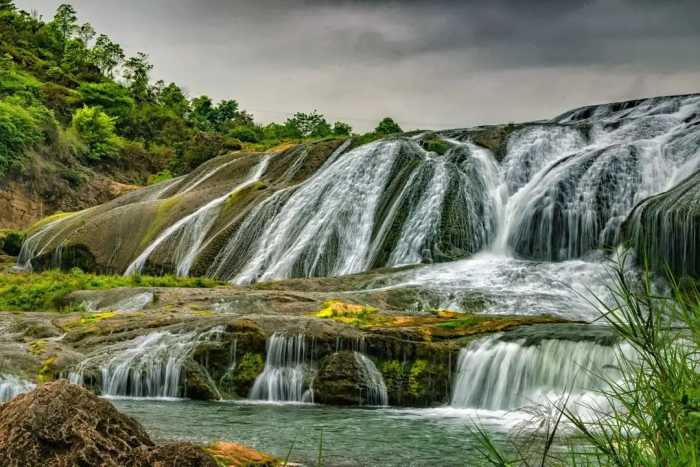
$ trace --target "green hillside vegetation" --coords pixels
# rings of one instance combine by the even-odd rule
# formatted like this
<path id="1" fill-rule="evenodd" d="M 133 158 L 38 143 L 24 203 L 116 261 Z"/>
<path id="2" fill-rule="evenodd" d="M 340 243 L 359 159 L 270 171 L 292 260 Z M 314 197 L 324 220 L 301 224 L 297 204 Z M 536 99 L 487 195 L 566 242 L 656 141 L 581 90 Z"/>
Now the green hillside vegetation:
<path id="1" fill-rule="evenodd" d="M 74 185 L 79 185 L 85 177 L 79 167 L 110 173 L 110 168 L 134 165 L 147 168 L 141 180 L 126 180 L 132 183 L 143 183 L 159 181 L 188 172 L 210 158 L 239 149 L 264 150 L 278 145 L 331 137 L 344 137 L 352 134 L 352 127 L 344 122 L 329 123 L 319 112 L 297 113 L 282 123 L 260 124 L 233 99 L 216 102 L 206 95 L 190 98 L 179 85 L 151 79 L 153 66 L 144 52 L 128 58 L 122 47 L 108 36 L 99 33 L 88 23 L 81 24 L 74 8 L 67 4 L 60 5 L 52 19 L 48 21 L 27 12 L 18 10 L 11 0 L 0 0 L 0 178 L 12 173 L 18 177 L 27 172 L 28 162 L 35 153 L 58 161 L 71 169 L 62 170 L 64 178 Z M 401 129 L 388 117 L 378 127 L 376 131 L 358 139 L 368 141 Z"/>

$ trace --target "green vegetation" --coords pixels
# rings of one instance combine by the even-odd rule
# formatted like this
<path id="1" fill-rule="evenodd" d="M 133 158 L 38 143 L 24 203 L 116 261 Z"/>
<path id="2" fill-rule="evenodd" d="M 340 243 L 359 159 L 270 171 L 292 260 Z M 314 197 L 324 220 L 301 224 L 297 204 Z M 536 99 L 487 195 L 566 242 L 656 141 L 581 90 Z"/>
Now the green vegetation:
<path id="1" fill-rule="evenodd" d="M 433 136 L 426 139 L 422 142 L 423 148 L 427 151 L 435 152 L 440 155 L 444 155 L 450 149 L 450 145 L 445 141 L 437 136 Z"/>
<path id="2" fill-rule="evenodd" d="M 151 81 L 153 67 L 147 54 L 140 52 L 128 58 L 120 45 L 104 34 L 98 34 L 89 23 L 81 24 L 75 9 L 67 4 L 60 5 L 52 19 L 47 21 L 17 9 L 11 0 L 3 0 L 0 4 L 0 178 L 14 169 L 21 172 L 32 151 L 57 160 L 73 170 L 78 163 L 95 168 L 111 164 L 121 167 L 131 159 L 147 160 L 159 180 L 166 174 L 176 176 L 188 172 L 208 159 L 239 149 L 264 150 L 282 145 L 315 139 L 352 136 L 352 126 L 342 121 L 330 122 L 317 111 L 295 113 L 283 123 L 260 124 L 232 98 L 216 102 L 206 95 L 190 98 L 178 84 Z M 374 132 L 358 138 L 370 140 L 402 131 L 391 118 L 383 118 Z M 76 170 L 67 177 L 72 186 L 78 186 L 83 181 Z"/>
<path id="3" fill-rule="evenodd" d="M 0 231 L 0 251 L 11 256 L 18 256 L 21 249 L 21 246 L 25 239 L 26 234 L 23 232 L 12 230 L 4 229 Z"/>
<path id="4" fill-rule="evenodd" d="M 700 351 L 700 295 L 697 290 L 682 289 L 672 276 L 669 281 L 672 291 L 670 296 L 658 296 L 651 274 L 645 272 L 638 282 L 625 275 L 624 259 L 616 270 L 616 284 L 611 290 L 614 300 L 612 305 L 597 301 L 605 309 L 604 318 L 620 338 L 631 345 L 635 352 L 618 355 L 621 379 L 612 380 L 606 377 L 607 388 L 601 392 L 609 403 L 610 412 L 601 414 L 593 421 L 583 419 L 566 401 L 555 401 L 554 421 L 550 420 L 546 443 L 537 443 L 537 452 L 517 446 L 507 454 L 482 431 L 478 432 L 483 442 L 482 453 L 493 465 L 588 465 L 641 466 L 693 466 L 700 462 L 700 374 L 698 366 Z M 576 433 L 564 435 L 575 444 L 567 454 L 551 450 L 552 441 L 564 419 L 576 428 Z"/>
<path id="5" fill-rule="evenodd" d="M 8 311 L 65 311 L 66 305 L 66 296 L 72 292 L 80 290 L 107 289 L 122 287 L 180 287 L 199 288 L 221 286 L 221 283 L 205 278 L 182 278 L 171 276 L 156 277 L 144 276 L 116 276 L 88 274 L 76 269 L 69 272 L 49 271 L 40 273 L 22 274 L 0 273 L 0 309 Z"/>
<path id="6" fill-rule="evenodd" d="M 242 389 L 241 393 L 245 394 L 257 377 L 263 370 L 265 364 L 263 356 L 258 353 L 248 352 L 243 355 L 236 368 L 236 371 L 233 380 L 237 388 Z"/>

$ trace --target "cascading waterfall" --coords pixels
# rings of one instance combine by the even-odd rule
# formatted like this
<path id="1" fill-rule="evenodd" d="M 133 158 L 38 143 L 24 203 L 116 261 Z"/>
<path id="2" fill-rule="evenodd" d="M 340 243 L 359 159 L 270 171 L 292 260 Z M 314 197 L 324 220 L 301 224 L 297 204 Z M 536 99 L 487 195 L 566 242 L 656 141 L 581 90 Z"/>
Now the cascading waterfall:
<path id="1" fill-rule="evenodd" d="M 363 382 L 367 389 L 366 399 L 370 405 L 379 406 L 387 406 L 389 403 L 387 389 L 382 375 L 376 367 L 373 361 L 364 354 L 356 351 L 354 354 L 355 359 L 360 369 Z"/>
<path id="2" fill-rule="evenodd" d="M 276 402 L 284 401 L 291 402 L 313 402 L 313 391 L 306 382 L 306 377 L 311 363 L 310 358 L 307 362 L 307 351 L 304 335 L 289 335 L 275 333 L 268 339 L 267 346 L 266 362 L 262 373 L 257 377 L 249 394 L 249 399 Z"/>
<path id="3" fill-rule="evenodd" d="M 0 403 L 9 401 L 21 394 L 31 391 L 36 387 L 34 384 L 27 381 L 11 375 L 0 375 Z"/>
<path id="4" fill-rule="evenodd" d="M 182 373 L 184 365 L 198 344 L 220 338 L 224 328 L 216 327 L 202 333 L 192 332 L 183 333 L 155 332 L 105 349 L 81 362 L 69 375 L 70 382 L 77 384 L 85 384 L 85 374 L 94 369 L 99 370 L 102 395 L 110 396 L 156 398 L 177 398 L 183 396 Z"/>
<path id="5" fill-rule="evenodd" d="M 341 275 L 364 271 L 380 265 L 394 266 L 461 256 L 478 251 L 492 239 L 496 224 L 490 215 L 481 215 L 489 209 L 492 199 L 484 189 L 486 184 L 470 145 L 459 144 L 442 156 L 426 151 L 412 140 L 397 139 L 368 144 L 336 157 L 298 188 L 279 192 L 257 207 L 218 255 L 209 271 L 211 276 L 240 283 L 291 277 Z"/>
<path id="6" fill-rule="evenodd" d="M 175 269 L 178 276 L 187 276 L 194 262 L 207 235 L 213 226 L 225 201 L 231 196 L 259 181 L 266 169 L 271 156 L 265 156 L 252 170 L 246 179 L 224 195 L 214 199 L 192 213 L 184 217 L 168 228 L 155 239 L 127 268 L 125 275 L 133 275 L 142 271 L 149 257 L 161 246 L 174 239 L 177 245 L 172 249 L 174 257 Z M 193 189 L 207 179 L 224 166 L 230 165 L 233 161 L 216 168 L 206 176 L 201 178 L 187 189 Z"/>
<path id="7" fill-rule="evenodd" d="M 571 401 L 581 406 L 594 405 L 602 398 L 595 392 L 605 388 L 604 378 L 616 378 L 619 356 L 618 348 L 587 341 L 544 340 L 535 345 L 525 345 L 524 340 L 512 342 L 503 341 L 497 336 L 478 341 L 461 351 L 457 366 L 457 373 L 451 401 L 453 407 L 511 411 L 533 405 L 561 402 L 562 398 L 569 396 Z M 624 351 L 629 352 L 626 345 Z"/>
<path id="8" fill-rule="evenodd" d="M 602 106 L 593 113 L 570 113 L 556 119 L 555 123 L 529 127 L 514 134 L 509 141 L 503 176 L 510 195 L 505 212 L 506 225 L 499 233 L 497 244 L 501 251 L 512 250 L 515 254 L 529 258 L 556 261 L 580 257 L 594 249 L 618 244 L 621 226 L 635 205 L 652 195 L 668 189 L 678 182 L 679 170 L 692 171 L 700 166 L 700 154 L 692 124 L 700 105 L 700 96 L 686 98 L 670 98 L 665 101 L 650 100 L 631 109 L 616 110 L 611 106 Z"/>

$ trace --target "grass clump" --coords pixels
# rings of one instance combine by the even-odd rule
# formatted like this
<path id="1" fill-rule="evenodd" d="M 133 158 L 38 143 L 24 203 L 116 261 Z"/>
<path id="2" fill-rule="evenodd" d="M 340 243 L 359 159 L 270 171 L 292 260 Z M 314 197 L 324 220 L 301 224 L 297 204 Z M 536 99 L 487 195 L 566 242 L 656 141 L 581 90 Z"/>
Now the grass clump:
<path id="1" fill-rule="evenodd" d="M 186 278 L 171 276 L 154 277 L 150 276 L 126 276 L 100 275 L 88 273 L 75 269 L 69 272 L 55 271 L 49 271 L 38 273 L 20 274 L 0 273 L 0 309 L 4 311 L 76 311 L 68 307 L 65 299 L 68 294 L 80 290 L 99 290 L 123 287 L 170 287 L 203 288 L 213 287 L 224 285 L 217 281 L 205 278 Z"/>

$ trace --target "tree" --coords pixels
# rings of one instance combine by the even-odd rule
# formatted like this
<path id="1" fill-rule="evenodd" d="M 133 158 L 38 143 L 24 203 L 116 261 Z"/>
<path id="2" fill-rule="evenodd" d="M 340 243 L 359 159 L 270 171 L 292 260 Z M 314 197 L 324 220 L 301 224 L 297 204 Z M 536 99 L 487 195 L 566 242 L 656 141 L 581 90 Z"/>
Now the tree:
<path id="1" fill-rule="evenodd" d="M 13 0 L 0 0 L 0 11 L 14 11 L 16 7 L 15 6 Z"/>
<path id="2" fill-rule="evenodd" d="M 136 56 L 129 58 L 124 64 L 124 76 L 128 83 L 131 94 L 138 102 L 144 102 L 149 100 L 149 89 L 150 73 L 154 67 L 149 61 L 148 57 L 144 52 L 139 52 Z"/>
<path id="3" fill-rule="evenodd" d="M 63 59 L 62 57 L 61 64 L 64 69 L 76 74 L 80 72 L 88 63 L 90 60 L 90 53 L 81 40 L 69 40 L 64 47 Z"/>
<path id="4" fill-rule="evenodd" d="M 388 135 L 397 133 L 401 133 L 403 131 L 399 125 L 391 118 L 385 116 L 378 125 L 375 130 L 376 133 L 383 135 Z"/>
<path id="5" fill-rule="evenodd" d="M 296 134 L 301 137 L 319 137 L 328 136 L 331 132 L 331 127 L 322 115 L 315 110 L 311 113 L 295 113 L 292 118 L 288 119 L 285 125 L 289 128 L 291 134 Z"/>
<path id="6" fill-rule="evenodd" d="M 215 128 L 219 131 L 223 131 L 226 127 L 229 124 L 234 120 L 238 113 L 239 104 L 234 100 L 222 100 L 216 107 L 212 116 L 213 120 L 212 122 Z"/>
<path id="7" fill-rule="evenodd" d="M 352 132 L 352 127 L 348 124 L 343 122 L 337 121 L 336 123 L 335 121 L 333 128 L 332 133 L 337 136 L 349 136 Z"/>
<path id="8" fill-rule="evenodd" d="M 52 22 L 54 27 L 57 32 L 64 51 L 68 41 L 76 30 L 77 28 L 77 14 L 74 8 L 69 4 L 61 4 L 58 8 Z"/>
<path id="9" fill-rule="evenodd" d="M 130 96 L 127 89 L 121 85 L 110 81 L 100 83 L 81 83 L 79 90 L 80 96 L 84 104 L 90 107 L 96 107 L 110 115 L 122 118 L 126 117 L 134 108 L 134 101 Z"/>
<path id="10" fill-rule="evenodd" d="M 79 27 L 77 31 L 78 38 L 82 41 L 85 47 L 89 47 L 89 42 L 94 38 L 96 34 L 95 30 L 90 23 L 85 23 Z"/>
<path id="11" fill-rule="evenodd" d="M 100 70 L 104 74 L 109 77 L 113 77 L 113 71 L 124 59 L 125 55 L 123 50 L 120 45 L 113 42 L 111 40 L 108 36 L 101 34 L 97 39 L 94 46 L 91 51 L 91 60 Z"/>
<path id="12" fill-rule="evenodd" d="M 85 106 L 81 109 L 77 110 L 73 117 L 71 127 L 88 147 L 88 159 L 98 160 L 108 157 L 112 157 L 116 155 L 122 144 L 120 138 L 116 135 L 115 128 L 115 118 L 111 117 L 97 108 Z"/>
<path id="13" fill-rule="evenodd" d="M 212 127 L 213 116 L 215 112 L 215 108 L 213 102 L 210 97 L 204 95 L 193 99 L 191 103 L 191 110 L 188 116 L 191 123 L 198 129 L 205 131 L 210 130 Z"/>
<path id="14" fill-rule="evenodd" d="M 170 84 L 161 88 L 157 96 L 157 101 L 165 107 L 172 110 L 177 116 L 184 117 L 190 110 L 190 105 L 187 97 L 180 87 L 179 87 L 174 83 L 170 83 Z"/>

